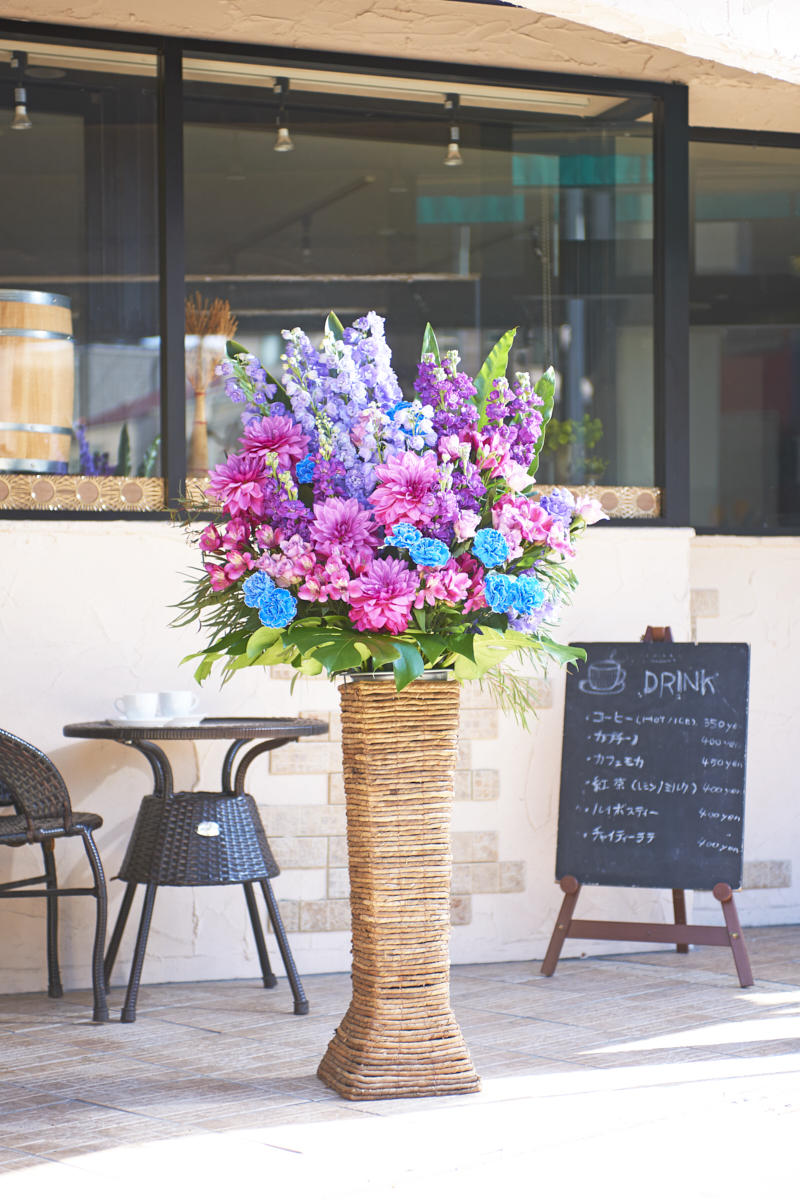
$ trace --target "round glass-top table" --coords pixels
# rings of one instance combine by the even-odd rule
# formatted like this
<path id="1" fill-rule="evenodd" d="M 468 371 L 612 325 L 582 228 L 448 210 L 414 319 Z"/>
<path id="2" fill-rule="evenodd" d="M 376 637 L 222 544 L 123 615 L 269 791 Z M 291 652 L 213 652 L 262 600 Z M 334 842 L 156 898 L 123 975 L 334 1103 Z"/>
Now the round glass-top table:
<path id="1" fill-rule="evenodd" d="M 279 874 L 253 797 L 244 791 L 246 774 L 253 761 L 262 754 L 305 736 L 323 735 L 329 727 L 324 722 L 295 718 L 217 718 L 143 722 L 105 720 L 67 724 L 63 730 L 64 736 L 114 740 L 135 748 L 147 758 L 153 773 L 153 793 L 143 798 L 119 874 L 127 886 L 103 964 L 107 988 L 137 886 L 145 885 L 145 895 L 121 1021 L 128 1023 L 135 1021 L 137 996 L 156 893 L 159 886 L 201 886 L 237 883 L 243 886 L 265 988 L 277 986 L 271 967 L 253 885 L 259 882 L 293 995 L 295 1014 L 308 1013 L 308 1006 L 270 881 Z M 220 787 L 217 791 L 175 791 L 171 764 L 162 742 L 221 739 L 230 742 L 222 764 Z"/>

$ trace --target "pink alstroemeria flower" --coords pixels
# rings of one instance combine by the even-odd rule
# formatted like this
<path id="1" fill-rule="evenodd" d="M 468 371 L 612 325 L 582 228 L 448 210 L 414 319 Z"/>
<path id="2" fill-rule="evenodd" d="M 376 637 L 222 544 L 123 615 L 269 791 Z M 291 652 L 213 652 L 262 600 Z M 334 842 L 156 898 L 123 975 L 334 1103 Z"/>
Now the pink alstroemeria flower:
<path id="1" fill-rule="evenodd" d="M 216 525 L 212 523 L 205 527 L 200 536 L 198 542 L 200 549 L 204 551 L 215 551 L 220 549 L 222 545 L 222 537 Z"/>
<path id="2" fill-rule="evenodd" d="M 208 574 L 213 591 L 223 591 L 231 585 L 231 581 L 228 579 L 222 566 L 218 564 L 204 563 L 204 568 Z"/>

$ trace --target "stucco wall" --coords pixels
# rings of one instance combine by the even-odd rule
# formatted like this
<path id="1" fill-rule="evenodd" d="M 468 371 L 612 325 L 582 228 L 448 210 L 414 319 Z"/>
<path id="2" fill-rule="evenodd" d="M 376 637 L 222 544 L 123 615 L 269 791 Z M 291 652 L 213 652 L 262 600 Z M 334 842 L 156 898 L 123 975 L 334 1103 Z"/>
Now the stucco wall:
<path id="1" fill-rule="evenodd" d="M 664 20 L 664 6 L 636 0 L 620 7 L 615 23 L 602 20 L 611 6 L 577 3 L 548 6 L 568 17 L 579 16 L 583 24 L 523 8 L 501 7 L 443 0 L 372 0 L 366 5 L 355 0 L 298 0 L 289 7 L 284 0 L 244 0 L 232 6 L 224 0 L 200 0 L 190 5 L 184 0 L 143 0 L 134 9 L 118 0 L 83 0 L 68 4 L 61 0 L 1 0 L 0 14 L 11 18 L 134 32 L 156 32 L 170 35 L 409 58 L 687 83 L 690 90 L 690 120 L 696 125 L 800 131 L 800 113 L 795 86 L 768 50 L 769 44 L 782 42 L 785 27 L 775 19 L 751 19 L 764 32 L 766 54 L 748 57 L 736 67 L 714 53 L 707 30 L 718 31 L 721 0 L 698 6 L 683 0 L 668 7 L 675 10 L 674 22 Z M 665 24 L 678 28 L 678 16 L 685 24 L 691 17 L 706 40 L 685 34 L 681 42 L 656 44 Z M 798 19 L 789 0 L 765 6 L 778 11 L 795 29 Z M 589 24 L 596 8 L 599 28 Z M 634 8 L 638 19 L 627 19 Z M 788 34 L 784 46 L 793 45 Z"/>

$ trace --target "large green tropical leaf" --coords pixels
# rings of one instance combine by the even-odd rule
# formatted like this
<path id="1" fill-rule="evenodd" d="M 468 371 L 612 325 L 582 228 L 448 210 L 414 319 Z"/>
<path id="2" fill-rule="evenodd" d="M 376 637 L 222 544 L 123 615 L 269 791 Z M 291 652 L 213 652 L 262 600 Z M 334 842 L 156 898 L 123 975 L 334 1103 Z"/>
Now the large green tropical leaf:
<path id="1" fill-rule="evenodd" d="M 398 692 L 402 690 L 416 678 L 424 672 L 424 661 L 416 646 L 398 639 L 394 644 L 399 652 L 399 657 L 394 663 L 395 686 Z"/>
<path id="2" fill-rule="evenodd" d="M 540 410 L 542 414 L 542 422 L 529 469 L 529 473 L 533 479 L 539 463 L 541 451 L 545 440 L 546 429 L 553 412 L 555 384 L 556 380 L 554 368 L 550 366 L 537 382 L 534 388 L 535 393 L 541 400 Z"/>
<path id="3" fill-rule="evenodd" d="M 515 327 L 504 334 L 491 350 L 474 381 L 477 390 L 476 399 L 479 413 L 478 428 L 482 428 L 486 421 L 486 407 L 493 383 L 498 378 L 505 376 L 508 363 L 508 357 L 517 331 Z"/>

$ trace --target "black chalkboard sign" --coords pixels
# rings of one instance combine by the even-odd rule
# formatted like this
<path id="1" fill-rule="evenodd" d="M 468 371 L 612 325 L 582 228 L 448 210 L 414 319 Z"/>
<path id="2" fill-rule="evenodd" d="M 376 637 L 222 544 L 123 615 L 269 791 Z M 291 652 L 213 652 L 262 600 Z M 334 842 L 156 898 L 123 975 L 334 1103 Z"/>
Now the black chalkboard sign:
<path id="1" fill-rule="evenodd" d="M 741 887 L 748 696 L 749 648 L 745 643 L 584 643 L 588 660 L 567 678 L 556 871 L 557 879 L 572 876 L 582 884 L 709 890 L 719 883 Z"/>

